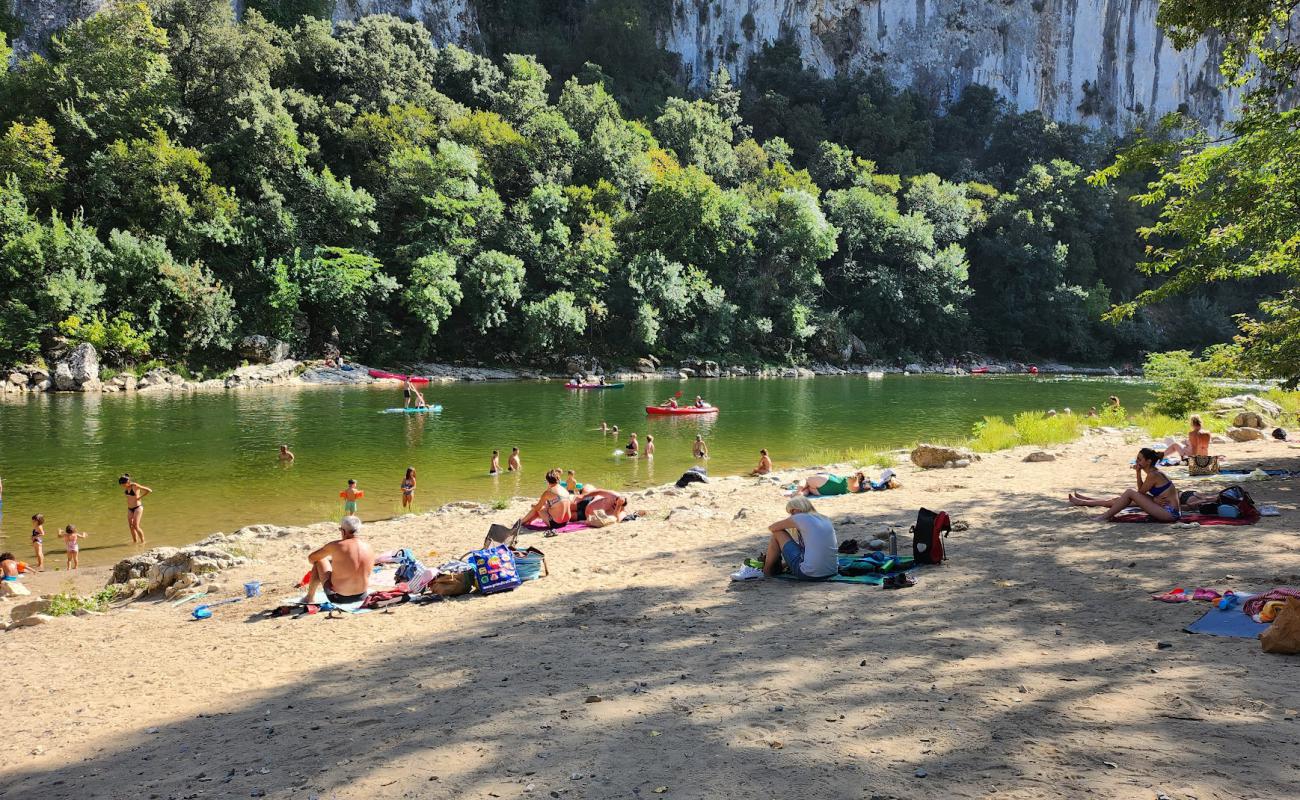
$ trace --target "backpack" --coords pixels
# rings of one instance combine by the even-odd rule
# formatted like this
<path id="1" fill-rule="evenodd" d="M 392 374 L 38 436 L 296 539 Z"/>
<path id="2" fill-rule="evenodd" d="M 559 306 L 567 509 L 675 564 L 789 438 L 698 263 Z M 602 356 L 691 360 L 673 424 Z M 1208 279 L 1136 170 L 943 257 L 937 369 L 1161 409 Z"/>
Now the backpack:
<path id="1" fill-rule="evenodd" d="M 951 521 L 947 511 L 934 512 L 922 507 L 918 512 L 917 520 L 912 529 L 913 537 L 913 556 L 915 564 L 941 564 L 946 558 L 943 537 L 951 531 Z"/>
<path id="2" fill-rule="evenodd" d="M 675 484 L 676 488 L 685 488 L 690 484 L 696 482 L 708 483 L 707 470 L 702 467 L 697 466 L 689 469 L 679 478 Z"/>
<path id="3" fill-rule="evenodd" d="M 489 594 L 512 590 L 521 585 L 522 581 L 520 577 L 512 554 L 509 548 L 502 545 L 473 551 L 465 559 L 473 568 L 473 573 L 479 592 L 483 594 Z"/>
<path id="4" fill-rule="evenodd" d="M 1259 513 L 1250 494 L 1239 485 L 1234 485 L 1220 491 L 1214 502 L 1201 505 L 1198 509 L 1199 513 L 1218 516 L 1222 515 L 1220 507 L 1226 505 L 1237 509 L 1236 517 L 1249 519 L 1258 517 Z"/>

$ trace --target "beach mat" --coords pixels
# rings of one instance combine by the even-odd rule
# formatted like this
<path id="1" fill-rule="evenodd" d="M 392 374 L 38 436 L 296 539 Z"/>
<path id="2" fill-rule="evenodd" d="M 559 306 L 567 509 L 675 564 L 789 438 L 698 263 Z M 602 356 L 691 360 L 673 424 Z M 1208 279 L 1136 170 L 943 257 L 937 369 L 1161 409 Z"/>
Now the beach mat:
<path id="1" fill-rule="evenodd" d="M 915 565 L 913 557 L 904 555 L 892 560 L 884 554 L 874 553 L 869 555 L 839 554 L 837 558 L 840 574 L 820 582 L 846 583 L 864 585 L 881 585 L 886 574 L 910 571 Z M 888 573 L 880 572 L 881 559 L 888 561 L 895 561 L 898 568 L 891 568 Z M 776 577 L 789 580 L 797 580 L 789 573 L 780 573 Z M 848 571 L 861 574 L 843 574 Z"/>
<path id="2" fill-rule="evenodd" d="M 1228 476 L 1243 476 L 1251 474 L 1256 471 L 1255 469 L 1239 468 L 1221 468 L 1217 474 Z M 1264 469 L 1263 472 L 1271 477 L 1289 478 L 1299 474 L 1290 470 L 1282 469 Z"/>
<path id="3" fill-rule="evenodd" d="M 880 586 L 885 576 L 878 574 L 867 574 L 850 576 L 840 574 L 828 579 L 817 581 L 806 581 L 798 579 L 788 573 L 782 573 L 775 576 L 780 579 L 796 581 L 803 583 L 843 583 Z"/>
<path id="4" fill-rule="evenodd" d="M 524 530 L 535 532 L 541 532 L 552 531 L 555 533 L 565 533 L 588 529 L 590 527 L 584 522 L 571 522 L 559 528 L 553 529 L 549 528 L 547 524 L 539 520 L 536 520 L 524 526 Z"/>
<path id="5" fill-rule="evenodd" d="M 1258 516 L 1239 518 L 1234 518 L 1194 513 L 1183 513 L 1176 522 L 1187 523 L 1197 523 L 1203 526 L 1241 526 L 1254 524 L 1259 520 Z M 1115 516 L 1111 521 L 1125 523 L 1149 523 L 1174 524 L 1168 521 L 1155 519 L 1144 512 L 1126 512 Z"/>
<path id="6" fill-rule="evenodd" d="M 1199 619 L 1185 627 L 1185 632 L 1225 637 L 1248 638 L 1255 638 L 1270 627 L 1270 623 L 1258 623 L 1244 613 L 1238 605 L 1222 611 L 1216 607 L 1211 609 Z"/>

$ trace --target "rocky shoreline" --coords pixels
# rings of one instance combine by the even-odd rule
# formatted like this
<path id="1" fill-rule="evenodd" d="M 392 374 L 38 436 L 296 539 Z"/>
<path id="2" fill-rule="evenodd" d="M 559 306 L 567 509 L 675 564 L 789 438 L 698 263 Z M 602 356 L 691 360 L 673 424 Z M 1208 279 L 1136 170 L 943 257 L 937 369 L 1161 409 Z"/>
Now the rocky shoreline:
<path id="1" fill-rule="evenodd" d="M 337 365 L 333 360 L 299 360 L 288 357 L 288 344 L 258 336 L 241 341 L 239 352 L 249 363 L 217 379 L 193 380 L 165 367 L 152 369 L 139 376 L 126 372 L 110 374 L 101 368 L 95 347 L 83 342 L 49 368 L 43 365 L 19 365 L 1 371 L 0 394 L 59 392 L 94 393 L 225 390 L 298 385 L 364 385 L 392 380 L 370 377 L 368 365 L 356 364 Z M 1017 362 L 973 359 L 969 364 L 912 362 L 904 365 L 811 363 L 805 366 L 750 366 L 689 358 L 672 367 L 651 356 L 637 359 L 633 364 L 604 366 L 598 359 L 575 356 L 566 359 L 562 373 L 537 369 L 422 363 L 401 367 L 410 374 L 428 377 L 431 382 L 553 380 L 568 380 L 577 375 L 593 382 L 602 376 L 613 383 L 658 379 L 719 378 L 805 378 L 824 375 L 861 375 L 880 378 L 887 374 L 918 374 L 969 375 L 977 362 L 983 373 L 998 375 L 1027 373 L 1028 365 Z M 1038 374 L 1098 377 L 1120 377 L 1126 374 L 1113 367 L 1080 367 L 1056 363 L 1037 364 Z"/>

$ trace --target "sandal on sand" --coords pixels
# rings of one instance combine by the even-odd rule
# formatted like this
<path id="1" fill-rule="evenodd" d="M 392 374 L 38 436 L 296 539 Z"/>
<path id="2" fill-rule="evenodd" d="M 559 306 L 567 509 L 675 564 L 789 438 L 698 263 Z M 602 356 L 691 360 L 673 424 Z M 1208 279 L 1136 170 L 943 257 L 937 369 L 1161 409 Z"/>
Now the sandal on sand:
<path id="1" fill-rule="evenodd" d="M 1183 588 L 1179 587 L 1160 594 L 1152 595 L 1152 599 L 1162 602 L 1171 603 L 1178 603 L 1190 601 L 1192 598 L 1187 594 Z"/>
<path id="2" fill-rule="evenodd" d="M 881 583 L 883 589 L 900 589 L 915 586 L 915 581 L 911 576 L 906 573 L 895 573 L 886 576 Z"/>

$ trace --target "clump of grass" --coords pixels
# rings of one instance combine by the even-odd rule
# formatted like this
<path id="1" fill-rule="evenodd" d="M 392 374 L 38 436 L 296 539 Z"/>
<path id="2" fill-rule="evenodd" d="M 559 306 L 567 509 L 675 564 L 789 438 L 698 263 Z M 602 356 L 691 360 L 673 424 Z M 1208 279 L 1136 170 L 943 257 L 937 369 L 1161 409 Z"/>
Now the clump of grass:
<path id="1" fill-rule="evenodd" d="M 973 431 L 973 437 L 970 443 L 971 448 L 978 452 L 993 452 L 1014 447 L 1020 444 L 1019 435 L 1014 426 L 1008 423 L 1001 417 L 985 417 L 982 421 L 975 424 Z"/>
<path id="2" fill-rule="evenodd" d="M 510 503 L 509 499 L 505 497 L 498 497 L 492 501 L 491 507 L 495 510 L 504 510 L 508 508 Z"/>
<path id="3" fill-rule="evenodd" d="M 1082 434 L 1084 425 L 1081 419 L 1072 413 L 1048 416 L 1043 412 L 1032 411 L 1019 413 L 1014 418 L 1013 423 L 1022 445 L 1049 446 L 1065 444 L 1077 440 Z"/>
<path id="4" fill-rule="evenodd" d="M 45 613 L 51 616 L 70 616 L 81 610 L 99 612 L 107 611 L 110 603 L 117 599 L 117 587 L 108 587 L 88 596 L 81 596 L 69 593 L 62 593 L 54 595 L 50 598 L 50 603 Z"/>
<path id="5" fill-rule="evenodd" d="M 1283 410 L 1285 414 L 1294 416 L 1300 413 L 1300 392 L 1294 391 L 1286 391 L 1276 387 L 1269 390 L 1263 394 L 1264 398 L 1278 404 Z"/>
<path id="6" fill-rule="evenodd" d="M 895 466 L 896 460 L 894 453 L 888 450 L 878 450 L 867 447 L 862 448 L 822 449 L 814 452 L 806 459 L 813 464 L 852 464 L 863 467 L 876 465 L 882 468 Z"/>
<path id="7" fill-rule="evenodd" d="M 1178 437 L 1184 433 L 1189 428 L 1188 421 L 1152 411 L 1145 411 L 1131 417 L 1131 424 L 1144 430 L 1153 439 L 1163 439 L 1170 436 Z"/>

